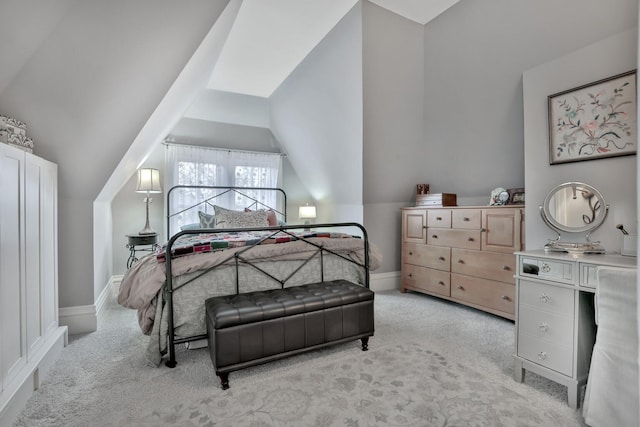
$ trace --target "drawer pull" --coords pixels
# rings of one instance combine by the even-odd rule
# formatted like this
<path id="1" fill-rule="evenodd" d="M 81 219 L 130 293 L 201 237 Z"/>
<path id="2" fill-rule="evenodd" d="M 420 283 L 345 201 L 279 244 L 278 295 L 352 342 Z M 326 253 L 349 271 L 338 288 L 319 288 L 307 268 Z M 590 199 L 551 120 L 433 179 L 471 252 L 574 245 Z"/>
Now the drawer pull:
<path id="1" fill-rule="evenodd" d="M 437 239 L 438 237 L 438 235 L 432 235 L 432 238 Z"/>
<path id="2" fill-rule="evenodd" d="M 502 298 L 502 300 L 506 300 L 507 301 L 511 299 L 506 295 L 504 295 L 500 298 Z"/>
<path id="3" fill-rule="evenodd" d="M 507 271 L 511 270 L 510 269 L 510 267 L 505 265 L 506 266 L 502 266 L 502 270 Z"/>
<path id="4" fill-rule="evenodd" d="M 442 221 L 442 217 L 439 216 L 437 217 L 436 218 L 437 221 Z"/>
<path id="5" fill-rule="evenodd" d="M 439 281 L 438 284 L 444 286 L 445 286 L 445 283 L 443 281 Z"/>
<path id="6" fill-rule="evenodd" d="M 457 289 L 462 290 L 464 290 L 464 287 L 460 285 L 457 285 Z"/>
<path id="7" fill-rule="evenodd" d="M 411 278 L 412 277 L 412 273 L 409 273 L 408 276 L 409 277 Z"/>
<path id="8" fill-rule="evenodd" d="M 413 252 L 411 251 L 408 253 L 411 257 L 413 254 Z"/>
<path id="9" fill-rule="evenodd" d="M 551 267 L 546 263 L 543 263 L 541 269 L 543 272 L 547 273 L 551 271 Z"/>
<path id="10" fill-rule="evenodd" d="M 445 261 L 447 259 L 444 257 L 440 256 L 438 259 L 441 261 Z"/>
<path id="11" fill-rule="evenodd" d="M 485 232 L 488 230 L 485 228 L 481 228 L 480 230 L 481 232 Z"/>
<path id="12" fill-rule="evenodd" d="M 545 360 L 547 357 L 547 353 L 542 351 L 538 353 L 538 358 L 541 360 Z"/>
<path id="13" fill-rule="evenodd" d="M 547 332 L 549 328 L 549 325 L 543 322 L 542 321 L 539 325 L 539 330 L 542 332 Z"/>
<path id="14" fill-rule="evenodd" d="M 468 236 L 467 241 L 472 242 L 474 241 L 474 238 L 473 237 L 469 237 Z"/>
<path id="15" fill-rule="evenodd" d="M 550 297 L 545 293 L 543 293 L 540 297 L 540 302 L 542 303 L 546 303 L 550 301 Z"/>
<path id="16" fill-rule="evenodd" d="M 463 217 L 463 221 L 467 222 L 470 221 L 470 218 L 466 217 Z"/>
<path id="17" fill-rule="evenodd" d="M 462 264 L 466 263 L 465 262 L 464 260 L 460 259 L 459 260 L 458 258 L 457 263 Z"/>

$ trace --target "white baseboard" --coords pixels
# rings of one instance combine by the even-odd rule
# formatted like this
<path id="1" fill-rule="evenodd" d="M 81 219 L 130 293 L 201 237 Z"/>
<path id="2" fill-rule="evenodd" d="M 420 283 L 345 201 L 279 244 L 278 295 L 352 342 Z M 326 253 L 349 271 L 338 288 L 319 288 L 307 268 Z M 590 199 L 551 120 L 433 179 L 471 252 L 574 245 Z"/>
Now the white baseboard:
<path id="1" fill-rule="evenodd" d="M 51 332 L 41 349 L 36 352 L 22 369 L 18 375 L 0 392 L 0 426 L 8 426 L 12 425 L 26 405 L 33 392 L 39 388 L 41 380 L 51 368 L 62 350 L 67 344 L 67 328 L 63 327 L 58 327 Z"/>
<path id="2" fill-rule="evenodd" d="M 84 306 L 62 307 L 59 310 L 59 322 L 60 324 L 68 327 L 69 333 L 70 335 L 93 332 L 97 330 L 97 316 L 96 305 L 88 305 Z"/>
<path id="3" fill-rule="evenodd" d="M 370 288 L 374 291 L 380 291 L 389 290 L 400 289 L 400 283 L 401 273 L 398 271 L 394 272 L 389 272 L 374 274 L 370 274 Z"/>
<path id="4" fill-rule="evenodd" d="M 61 307 L 59 310 L 59 321 L 60 325 L 68 326 L 69 334 L 75 334 L 88 333 L 96 331 L 98 327 L 98 315 L 104 308 L 107 300 L 116 286 L 119 286 L 123 276 L 112 276 L 107 285 L 103 288 L 94 305 L 77 306 L 69 307 Z"/>

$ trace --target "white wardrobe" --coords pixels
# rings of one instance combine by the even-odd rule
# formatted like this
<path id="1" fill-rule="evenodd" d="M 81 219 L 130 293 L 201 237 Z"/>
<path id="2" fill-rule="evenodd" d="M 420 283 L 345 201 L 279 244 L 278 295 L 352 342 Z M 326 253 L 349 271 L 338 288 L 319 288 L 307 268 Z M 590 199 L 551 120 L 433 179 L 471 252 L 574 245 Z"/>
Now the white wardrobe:
<path id="1" fill-rule="evenodd" d="M 0 425 L 6 425 L 15 418 L 32 392 L 38 388 L 42 371 L 52 364 L 59 351 L 67 343 L 67 328 L 58 325 L 58 289 L 57 196 L 57 165 L 7 144 L 0 143 Z"/>

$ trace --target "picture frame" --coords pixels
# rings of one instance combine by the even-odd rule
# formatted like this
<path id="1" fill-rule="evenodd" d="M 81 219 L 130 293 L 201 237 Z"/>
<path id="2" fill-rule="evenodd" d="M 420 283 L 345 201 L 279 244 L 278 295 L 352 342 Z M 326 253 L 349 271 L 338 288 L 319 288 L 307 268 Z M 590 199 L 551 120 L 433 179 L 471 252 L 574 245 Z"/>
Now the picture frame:
<path id="1" fill-rule="evenodd" d="M 551 165 L 572 162 L 636 154 L 637 136 L 637 84 L 636 69 L 628 72 L 620 74 L 548 96 L 549 146 L 549 161 Z"/>
<path id="2" fill-rule="evenodd" d="M 525 204 L 525 189 L 523 188 L 509 188 L 511 189 L 507 189 L 507 191 L 509 195 L 508 203 L 506 204 L 513 205 L 521 205 Z"/>

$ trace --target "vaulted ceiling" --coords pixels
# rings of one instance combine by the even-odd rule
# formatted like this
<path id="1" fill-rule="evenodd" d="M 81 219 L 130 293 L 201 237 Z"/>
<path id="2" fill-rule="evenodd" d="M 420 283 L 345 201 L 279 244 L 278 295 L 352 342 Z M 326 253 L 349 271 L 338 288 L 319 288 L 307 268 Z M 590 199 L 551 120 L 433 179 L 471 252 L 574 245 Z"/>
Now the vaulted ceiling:
<path id="1" fill-rule="evenodd" d="M 359 0 L 244 0 L 207 87 L 211 89 L 261 97 L 269 97 L 305 57 Z M 424 24 L 460 0 L 371 0 L 376 4 L 413 21 Z"/>
<path id="2" fill-rule="evenodd" d="M 209 80 L 197 102 L 185 116 L 208 120 L 216 120 L 215 103 L 211 103 L 212 98 L 219 100 L 220 95 L 206 95 L 210 91 L 264 98 L 268 98 L 299 64 L 359 0 L 243 0 L 235 21 Z M 47 37 L 57 26 L 64 17 L 81 0 L 59 0 L 43 2 L 39 0 L 3 0 L 0 5 L 0 53 L 2 60 L 0 71 L 0 94 L 16 76 L 28 60 L 46 41 Z M 460 0 L 369 0 L 377 5 L 423 25 Z"/>

